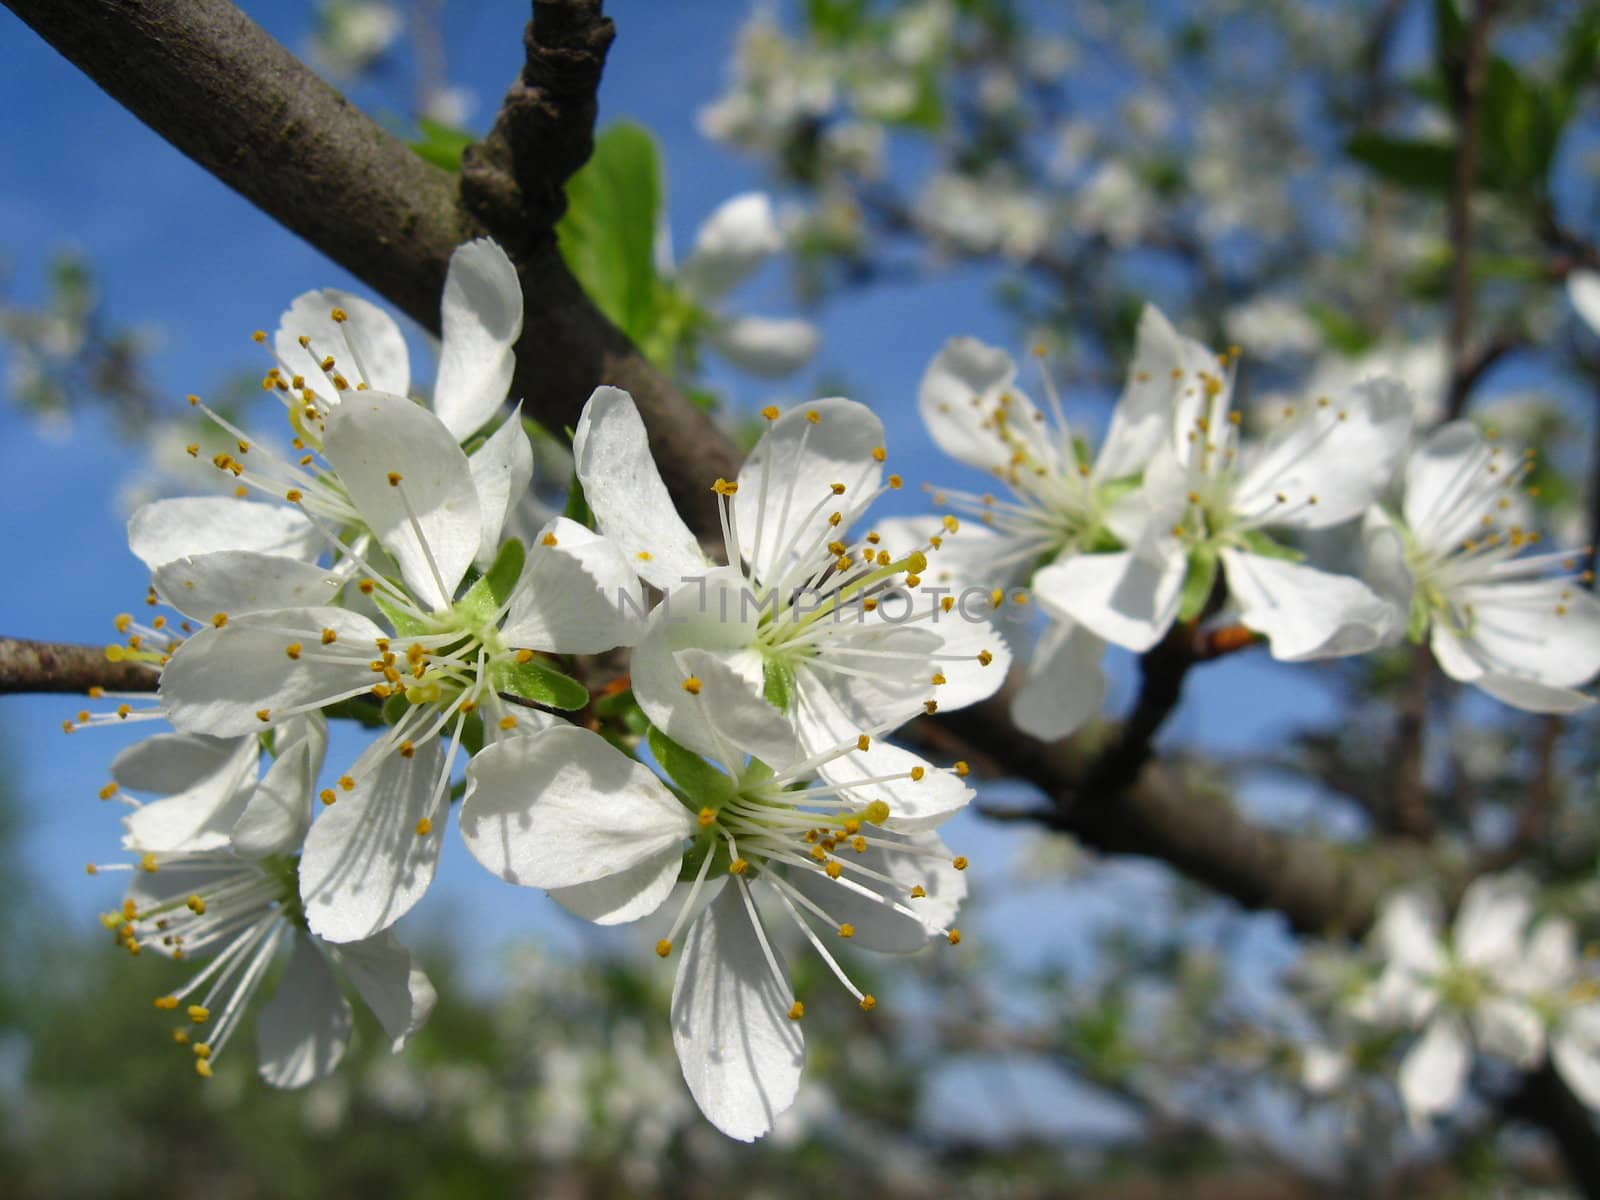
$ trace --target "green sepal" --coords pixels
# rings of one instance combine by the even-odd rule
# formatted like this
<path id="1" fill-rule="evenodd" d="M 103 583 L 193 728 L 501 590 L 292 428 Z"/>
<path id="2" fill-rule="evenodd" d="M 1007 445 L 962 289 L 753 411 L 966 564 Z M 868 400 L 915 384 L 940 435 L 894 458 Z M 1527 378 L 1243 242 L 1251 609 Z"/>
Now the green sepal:
<path id="1" fill-rule="evenodd" d="M 394 727 L 411 707 L 402 690 L 398 691 L 387 698 L 384 703 L 382 711 L 384 723 Z"/>
<path id="2" fill-rule="evenodd" d="M 496 690 L 557 709 L 570 711 L 584 708 L 590 699 L 587 689 L 576 680 L 557 670 L 536 656 L 524 663 L 502 660 L 492 667 L 492 680 Z"/>
<path id="3" fill-rule="evenodd" d="M 1422 589 L 1418 588 L 1412 598 L 1408 619 L 1407 638 L 1411 643 L 1421 645 L 1430 623 L 1430 609 Z"/>
<path id="4" fill-rule="evenodd" d="M 511 595 L 522 573 L 525 559 L 525 550 L 519 540 L 512 538 L 503 543 L 488 571 L 472 585 L 455 606 L 457 611 L 477 623 L 487 623 Z"/>
<path id="5" fill-rule="evenodd" d="M 1207 547 L 1201 547 L 1191 552 L 1181 594 L 1178 618 L 1182 621 L 1192 621 L 1199 617 L 1209 599 L 1217 578 L 1219 560 L 1215 552 Z"/>
<path id="6" fill-rule="evenodd" d="M 689 796 L 689 807 L 696 811 L 703 807 L 719 808 L 734 797 L 734 787 L 732 781 L 698 755 L 675 742 L 657 727 L 652 726 L 646 737 L 652 754 L 665 772 Z"/>
<path id="7" fill-rule="evenodd" d="M 417 616 L 397 607 L 376 589 L 370 597 L 390 623 L 396 635 L 402 637 L 419 636 L 429 631 L 427 625 Z"/>
<path id="8" fill-rule="evenodd" d="M 1302 562 L 1306 558 L 1302 552 L 1278 542 L 1261 530 L 1248 530 L 1241 535 L 1240 540 L 1245 550 L 1261 557 L 1291 562 Z"/>
<path id="9" fill-rule="evenodd" d="M 483 748 L 485 739 L 483 722 L 480 714 L 473 712 L 468 715 L 462 724 L 461 733 L 461 744 L 469 758 L 478 754 Z"/>
<path id="10" fill-rule="evenodd" d="M 787 712 L 792 699 L 795 680 L 793 669 L 783 663 L 768 661 L 764 664 L 763 697 L 781 712 Z"/>

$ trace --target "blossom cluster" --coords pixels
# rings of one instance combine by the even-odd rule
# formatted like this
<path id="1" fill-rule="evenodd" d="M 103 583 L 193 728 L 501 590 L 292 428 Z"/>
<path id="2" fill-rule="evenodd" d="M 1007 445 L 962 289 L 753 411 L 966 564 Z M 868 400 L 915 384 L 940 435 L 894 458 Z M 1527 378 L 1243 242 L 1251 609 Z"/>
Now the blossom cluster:
<path id="1" fill-rule="evenodd" d="M 151 570 L 148 605 L 177 615 L 121 616 L 110 658 L 159 668 L 159 691 L 66 726 L 159 720 L 170 726 L 118 755 L 104 796 L 128 800 L 123 849 L 133 884 L 105 922 L 118 946 L 200 964 L 183 985 L 154 999 L 206 1076 L 270 978 L 277 987 L 255 1015 L 260 1071 L 270 1084 L 298 1087 L 334 1069 L 353 1034 L 347 987 L 363 999 L 397 1049 L 427 1020 L 435 992 L 393 930 L 430 888 L 455 806 L 461 841 L 484 868 L 599 925 L 645 922 L 661 959 L 676 959 L 671 1036 L 691 1095 L 717 1129 L 744 1141 L 765 1135 L 799 1094 L 806 1004 L 792 985 L 784 948 L 803 945 L 862 1011 L 878 1007 L 844 950 L 900 954 L 959 941 L 967 862 L 939 832 L 973 798 L 966 762 L 936 762 L 892 739 L 915 718 L 988 700 L 1002 686 L 1014 653 L 993 618 L 1035 597 L 1046 626 L 1011 703 L 1019 727 L 1039 738 L 1064 737 L 1099 709 L 1107 645 L 1145 652 L 1173 631 L 1232 620 L 1286 661 L 1349 655 L 1426 637 L 1445 671 L 1521 708 L 1561 712 L 1591 702 L 1579 689 L 1600 667 L 1600 609 L 1561 555 L 1538 554 L 1518 497 L 1527 461 L 1463 423 L 1412 440 L 1413 406 L 1403 386 L 1380 378 L 1287 409 L 1256 439 L 1232 404 L 1237 352 L 1213 353 L 1146 309 L 1128 382 L 1096 453 L 1068 425 L 1059 396 L 1035 406 L 1007 353 L 966 338 L 949 342 L 922 379 L 920 407 L 934 441 L 1011 493 L 934 492 L 941 514 L 873 521 L 874 502 L 900 489 L 876 414 L 842 397 L 761 412 L 767 427 L 735 479 L 713 480 L 723 546 L 711 554 L 677 511 L 631 396 L 607 386 L 591 395 L 574 432 L 572 516 L 551 516 L 529 501 L 534 458 L 518 407 L 506 413 L 523 313 L 517 272 L 498 246 L 480 239 L 454 253 L 443 293 L 440 363 L 430 405 L 413 398 L 405 339 L 385 312 L 334 289 L 303 294 L 257 342 L 273 357 L 262 388 L 282 403 L 288 444 L 252 435 L 192 397 L 232 442 L 211 459 L 234 494 L 154 501 L 130 519 L 130 548 Z M 693 275 L 735 278 L 765 217 L 734 212 L 695 251 Z M 1364 578 L 1310 564 L 1299 535 L 1341 527 L 1360 535 Z M 333 718 L 366 731 L 359 749 L 334 750 Z M 956 602 L 957 588 L 989 599 L 977 609 Z"/>

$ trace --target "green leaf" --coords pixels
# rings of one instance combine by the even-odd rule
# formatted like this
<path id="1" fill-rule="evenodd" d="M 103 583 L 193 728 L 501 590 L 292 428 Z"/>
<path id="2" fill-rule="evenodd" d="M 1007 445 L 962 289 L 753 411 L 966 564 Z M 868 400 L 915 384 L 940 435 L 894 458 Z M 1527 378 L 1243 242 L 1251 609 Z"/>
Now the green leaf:
<path id="1" fill-rule="evenodd" d="M 1495 55 L 1487 65 L 1482 96 L 1483 160 L 1479 180 L 1485 188 L 1516 194 L 1540 189 L 1547 174 L 1559 131 L 1543 95 L 1536 91 L 1507 59 Z"/>
<path id="2" fill-rule="evenodd" d="M 427 626 L 419 617 L 398 607 L 379 590 L 374 590 L 371 598 L 390 623 L 397 635 L 403 637 L 420 635 L 427 632 Z"/>
<path id="3" fill-rule="evenodd" d="M 581 709 L 588 703 L 589 695 L 583 685 L 535 656 L 523 664 L 505 660 L 494 665 L 492 676 L 496 689 L 549 707 L 568 711 Z"/>
<path id="4" fill-rule="evenodd" d="M 1398 138 L 1374 133 L 1360 133 L 1346 142 L 1346 151 L 1352 159 L 1366 166 L 1388 182 L 1412 190 L 1443 194 L 1450 187 L 1454 172 L 1455 150 L 1448 141 Z"/>
<path id="5" fill-rule="evenodd" d="M 661 170 L 657 146 L 651 135 L 639 125 L 620 122 L 598 134 L 590 161 L 566 184 L 567 210 L 556 229 L 561 254 L 588 294 L 611 321 L 641 345 L 650 340 L 663 306 L 662 288 L 655 269 L 654 246 L 661 209 Z"/>
<path id="6" fill-rule="evenodd" d="M 1180 599 L 1179 620 L 1190 621 L 1199 617 L 1211 595 L 1218 573 L 1219 561 L 1215 553 L 1208 548 L 1200 548 L 1191 552 Z"/>
<path id="7" fill-rule="evenodd" d="M 413 151 L 430 163 L 453 172 L 459 172 L 462 156 L 466 148 L 477 140 L 468 132 L 424 117 L 418 119 L 418 125 L 423 137 L 411 143 Z"/>
<path id="8" fill-rule="evenodd" d="M 787 712 L 792 698 L 794 682 L 794 674 L 791 668 L 782 663 L 767 661 L 764 666 L 763 695 L 767 701 L 782 712 Z"/>
<path id="9" fill-rule="evenodd" d="M 1278 542 L 1262 530 L 1249 530 L 1242 535 L 1240 539 L 1244 546 L 1250 553 L 1269 558 L 1292 562 L 1301 562 L 1306 557 L 1302 552 Z"/>
<path id="10" fill-rule="evenodd" d="M 567 500 L 563 514 L 567 518 L 589 529 L 595 529 L 595 523 L 592 511 L 588 505 L 581 481 L 575 471 L 570 480 Z"/>
<path id="11" fill-rule="evenodd" d="M 509 538 L 501 547 L 488 571 L 475 582 L 456 605 L 457 610 L 480 622 L 486 622 L 494 615 L 510 596 L 522 574 L 526 552 L 519 540 Z"/>
<path id="12" fill-rule="evenodd" d="M 653 756 L 670 778 L 690 796 L 696 808 L 708 805 L 716 807 L 732 798 L 734 791 L 732 781 L 723 773 L 704 761 L 699 755 L 683 747 L 653 725 L 647 734 L 647 741 Z"/>
<path id="13" fill-rule="evenodd" d="M 1354 356 L 1360 354 L 1372 345 L 1375 340 L 1374 336 L 1357 321 L 1332 305 L 1324 302 L 1313 302 L 1306 305 L 1306 313 L 1317 326 L 1325 341 L 1345 355 Z"/>

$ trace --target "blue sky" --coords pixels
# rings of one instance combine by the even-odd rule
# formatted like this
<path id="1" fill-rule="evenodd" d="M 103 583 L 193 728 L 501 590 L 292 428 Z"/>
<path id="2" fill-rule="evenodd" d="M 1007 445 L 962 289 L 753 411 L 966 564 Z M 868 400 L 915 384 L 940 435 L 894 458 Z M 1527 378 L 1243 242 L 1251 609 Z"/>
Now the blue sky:
<path id="1" fill-rule="evenodd" d="M 186 392 L 216 388 L 231 371 L 254 363 L 249 331 L 268 326 L 295 295 L 314 286 L 361 286 L 161 142 L 7 13 L 0 11 L 0 41 L 8 66 L 0 76 L 0 110 L 17 115 L 0 126 L 0 253 L 9 258 L 20 295 L 36 294 L 50 254 L 66 245 L 81 248 L 96 267 L 113 320 L 158 327 L 163 339 L 151 362 L 155 379 L 175 411 Z M 102 429 L 86 421 L 68 441 L 50 440 L 10 409 L 0 410 L 0 496 L 13 565 L 0 599 L 0 630 L 13 635 L 86 642 L 107 640 L 113 613 L 138 606 L 148 580 L 126 548 L 114 493 L 136 461 Z M 620 29 L 601 94 L 601 120 L 639 119 L 661 138 L 668 168 L 671 225 L 681 255 L 700 219 L 727 196 L 763 182 L 755 168 L 698 136 L 694 114 L 717 94 L 746 5 L 743 1 L 666 5 L 649 0 L 610 4 Z M 886 419 L 896 466 L 910 478 L 959 483 L 962 474 L 937 456 L 915 417 L 915 390 L 923 367 L 947 337 L 968 333 L 1006 344 L 1016 336 L 990 298 L 991 273 L 969 267 L 911 286 L 885 286 L 845 297 L 817 315 L 825 336 L 815 375 L 840 371 Z M 139 731 L 60 733 L 60 721 L 78 706 L 71 698 L 5 697 L 5 760 L 26 808 L 25 853 L 33 877 L 81 923 L 115 898 L 115 883 L 85 878 L 81 864 L 116 851 L 117 815 L 94 799 L 113 753 Z M 1255 653 L 1205 670 L 1166 736 L 1230 749 L 1258 744 L 1329 708 L 1319 690 Z M 471 916 L 472 938 L 498 941 L 535 927 L 571 946 L 580 933 L 539 896 L 507 888 L 476 869 L 457 842 L 447 848 L 440 889 L 426 908 Z M 478 92 L 480 129 L 517 67 L 525 2 L 466 4 L 448 46 L 452 77 Z M 1030 958 L 1069 955 L 1082 943 L 1083 925 L 1114 915 L 1090 904 L 1081 922 L 1039 919 L 1040 905 L 1001 901 L 992 917 L 995 933 Z M 998 879 L 1028 834 L 963 817 L 950 835 L 973 859 L 975 885 Z M 293 47 L 309 27 L 309 4 L 256 2 L 243 7 Z M 773 267 L 739 295 L 749 311 L 782 312 L 791 308 L 781 268 Z M 738 408 L 757 408 L 785 392 L 727 374 L 718 378 Z M 1076 907 L 1070 889 L 1055 898 L 1069 911 Z"/>

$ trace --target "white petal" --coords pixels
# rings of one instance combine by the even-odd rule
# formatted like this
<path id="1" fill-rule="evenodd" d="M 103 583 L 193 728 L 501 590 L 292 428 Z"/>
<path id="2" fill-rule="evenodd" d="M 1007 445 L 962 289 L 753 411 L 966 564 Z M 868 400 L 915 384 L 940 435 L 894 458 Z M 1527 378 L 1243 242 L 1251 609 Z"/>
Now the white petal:
<path id="1" fill-rule="evenodd" d="M 1596 704 L 1595 698 L 1574 690 L 1547 686 L 1518 676 L 1487 674 L 1474 681 L 1479 688 L 1501 702 L 1524 711 L 1569 714 L 1580 712 Z"/>
<path id="2" fill-rule="evenodd" d="M 1586 683 L 1600 670 L 1600 598 L 1571 579 L 1551 578 L 1474 584 L 1455 589 L 1450 599 L 1472 613 L 1467 637 L 1475 657 L 1492 673 L 1515 676 L 1554 687 L 1570 688 Z"/>
<path id="3" fill-rule="evenodd" d="M 1374 939 L 1386 958 L 1418 974 L 1431 975 L 1441 970 L 1444 964 L 1444 953 L 1439 936 L 1440 922 L 1437 907 L 1432 898 L 1415 891 L 1404 891 L 1390 897 L 1383 905 L 1373 932 Z"/>
<path id="4" fill-rule="evenodd" d="M 324 543 L 307 516 L 287 506 L 226 497 L 187 497 L 155 501 L 136 510 L 128 522 L 129 549 L 152 570 L 177 559 L 228 550 L 241 550 L 307 560 L 314 558 Z"/>
<path id="5" fill-rule="evenodd" d="M 122 819 L 126 832 L 122 844 L 129 850 L 167 852 L 182 850 L 197 852 L 226 846 L 235 820 L 246 804 L 254 781 L 260 754 L 259 743 L 252 737 L 219 743 L 228 748 L 227 757 L 208 772 L 193 779 L 185 788 L 136 808 Z M 189 735 L 159 735 L 124 751 L 112 765 L 112 778 L 120 782 L 137 773 L 137 760 L 165 751 L 194 765 L 207 758 L 218 742 Z M 136 756 L 133 764 L 126 760 L 130 752 Z"/>
<path id="6" fill-rule="evenodd" d="M 723 357 L 740 369 L 764 378 L 781 378 L 797 371 L 814 356 L 820 343 L 820 333 L 815 325 L 801 318 L 773 318 L 757 316 L 716 317 L 707 327 L 707 339 Z"/>
<path id="7" fill-rule="evenodd" d="M 255 858 L 298 851 L 310 826 L 313 794 L 326 752 L 327 734 L 326 721 L 318 714 L 290 719 L 277 732 L 275 760 L 251 794 L 232 830 L 232 842 L 237 852 Z"/>
<path id="8" fill-rule="evenodd" d="M 645 602 L 635 573 L 614 542 L 560 516 L 546 526 L 528 549 L 522 577 L 511 601 L 502 633 L 507 644 L 515 647 L 580 654 L 598 653 L 637 642 L 644 624 Z"/>
<path id="9" fill-rule="evenodd" d="M 1600 273 L 1590 270 L 1573 270 L 1567 277 L 1567 291 L 1569 300 L 1578 314 L 1596 335 L 1600 337 Z"/>
<path id="10" fill-rule="evenodd" d="M 1070 618 L 1107 641 L 1141 654 L 1156 644 L 1176 620 L 1187 563 L 1180 550 L 1175 553 L 1159 553 L 1149 556 L 1131 551 L 1078 555 L 1039 570 L 1034 577 L 1035 596 L 1051 615 Z"/>
<path id="11" fill-rule="evenodd" d="M 934 652 L 940 657 L 932 663 L 945 678 L 945 683 L 934 687 L 931 694 L 937 700 L 940 711 L 953 711 L 979 702 L 995 694 L 1003 684 L 1012 662 L 1011 650 L 999 627 L 988 619 L 968 620 L 959 607 L 948 614 L 940 613 L 932 622 L 921 627 L 924 631 L 933 633 L 941 640 Z M 937 598 L 930 598 L 930 603 L 937 605 Z M 986 651 L 987 663 L 982 656 Z"/>
<path id="12" fill-rule="evenodd" d="M 828 519 L 833 512 L 843 513 L 842 530 L 880 486 L 883 470 L 872 451 L 885 445 L 883 423 L 864 405 L 834 397 L 790 409 L 771 424 L 741 467 L 733 507 L 738 527 L 739 548 L 757 581 L 775 587 L 799 556 L 812 564 L 831 537 Z M 833 484 L 844 484 L 844 493 L 835 496 Z"/>
<path id="13" fill-rule="evenodd" d="M 704 709 L 682 685 L 693 672 L 684 668 L 676 658 L 680 650 L 699 649 L 717 654 L 746 681 L 752 694 L 761 695 L 764 681 L 760 655 L 752 649 L 758 625 L 754 610 L 743 602 L 748 593 L 741 575 L 732 568 L 717 568 L 699 580 L 669 593 L 651 614 L 645 630 L 633 649 L 629 663 L 634 695 L 652 723 L 682 745 L 706 755 L 718 754 L 719 741 L 708 732 Z"/>
<path id="14" fill-rule="evenodd" d="M 1561 1077 L 1585 1105 L 1591 1109 L 1600 1108 L 1600 1010 L 1591 1005 L 1569 1014 L 1550 1040 L 1550 1056 Z"/>
<path id="15" fill-rule="evenodd" d="M 900 724 L 921 712 L 927 701 L 941 695 L 947 689 L 932 683 L 933 671 L 947 666 L 966 691 L 980 678 L 987 683 L 1000 677 L 992 675 L 976 676 L 979 666 L 974 656 L 969 664 L 934 662 L 944 645 L 943 635 L 922 623 L 915 626 L 893 624 L 884 619 L 883 607 L 864 620 L 853 619 L 823 628 L 810 657 L 800 659 L 792 666 L 796 679 L 809 682 L 811 691 L 825 692 L 844 714 L 831 742 L 809 744 L 813 752 L 835 742 L 851 741 L 863 729 Z M 1005 646 L 996 633 L 982 640 L 1000 657 L 1005 656 Z M 954 615 L 947 625 L 957 628 Z"/>
<path id="16" fill-rule="evenodd" d="M 1377 500 L 1389 482 L 1407 448 L 1414 410 L 1408 389 L 1396 379 L 1373 378 L 1358 384 L 1347 399 L 1335 399 L 1324 407 L 1315 403 L 1306 415 L 1269 441 L 1243 474 L 1232 502 L 1235 513 L 1304 529 L 1327 528 L 1358 516 Z M 1274 519 L 1284 509 L 1289 515 Z"/>
<path id="17" fill-rule="evenodd" d="M 550 897 L 573 914 L 600 925 L 611 925 L 632 922 L 655 912 L 672 892 L 678 880 L 683 863 L 682 849 L 676 846 L 613 875 L 588 883 L 549 890 Z"/>
<path id="18" fill-rule="evenodd" d="M 574 437 L 573 450 L 576 472 L 600 530 L 620 547 L 630 565 L 644 580 L 668 592 L 689 579 L 704 573 L 710 566 L 696 539 L 677 512 L 651 454 L 645 428 L 630 395 L 618 388 L 598 387 L 585 405 Z"/>
<path id="19" fill-rule="evenodd" d="M 716 749 L 704 752 L 729 766 L 740 765 L 726 758 L 747 755 L 779 771 L 804 758 L 803 748 L 790 721 L 766 699 L 756 681 L 742 669 L 742 656 L 729 656 L 711 651 L 690 648 L 677 652 L 675 657 L 680 669 L 702 681 L 700 691 L 690 697 L 685 707 L 696 708 L 704 715 L 705 736 L 697 730 L 687 746 L 705 745 Z"/>
<path id="20" fill-rule="evenodd" d="M 1420 1125 L 1435 1115 L 1448 1112 L 1456 1106 L 1464 1088 L 1471 1057 L 1464 1030 L 1457 1017 L 1441 1016 L 1431 1021 L 1422 1037 L 1407 1053 L 1399 1069 L 1397 1081 L 1408 1116 L 1414 1125 Z"/>
<path id="21" fill-rule="evenodd" d="M 1422 548 L 1440 552 L 1454 551 L 1462 540 L 1475 532 L 1484 513 L 1480 503 L 1488 492 L 1499 492 L 1494 479 L 1487 474 L 1492 451 L 1477 428 L 1465 419 L 1440 426 L 1427 435 L 1407 458 L 1404 474 L 1403 518 Z"/>
<path id="22" fill-rule="evenodd" d="M 435 388 L 434 411 L 458 441 L 462 441 L 493 418 L 505 400 L 515 366 L 512 348 L 522 329 L 523 297 L 516 270 L 500 246 L 486 237 L 459 246 L 451 255 L 441 307 L 442 346 Z"/>
<path id="23" fill-rule="evenodd" d="M 943 451 L 960 461 L 983 470 L 1006 468 L 1021 444 L 1036 463 L 1052 473 L 1060 466 L 1048 425 L 1028 397 L 1014 386 L 1016 366 L 1008 352 L 966 336 L 949 339 L 925 372 L 919 388 L 919 410 L 930 435 Z"/>
<path id="24" fill-rule="evenodd" d="M 694 830 L 694 818 L 648 768 L 618 751 L 597 734 L 573 725 L 558 725 L 529 736 L 499 742 L 476 755 L 468 766 L 468 787 L 460 815 L 461 835 L 478 862 L 507 882 L 529 887 L 564 888 L 605 879 L 676 849 L 681 862 L 683 840 Z"/>
<path id="25" fill-rule="evenodd" d="M 776 1117 L 794 1102 L 803 1063 L 804 1045 L 799 1023 L 787 1018 L 792 998 L 771 972 L 746 910 L 743 884 L 728 886 L 689 929 L 675 982 L 672 1003 L 673 1040 L 686 1083 L 705 1117 L 725 1135 L 747 1143 L 767 1133 Z"/>
<path id="26" fill-rule="evenodd" d="M 1554 992 L 1568 987 L 1576 980 L 1578 965 L 1577 935 L 1573 923 L 1566 918 L 1552 916 L 1541 919 L 1528 943 L 1523 973 L 1526 978 L 1515 980 L 1516 985 L 1531 991 Z"/>
<path id="27" fill-rule="evenodd" d="M 844 854 L 846 865 L 854 863 L 888 877 L 892 883 L 856 875 L 847 869 L 837 882 L 820 870 L 793 869 L 785 878 L 837 923 L 855 926 L 849 945 L 883 953 L 909 954 L 927 946 L 930 939 L 949 929 L 967 890 L 964 873 L 953 868 L 951 850 L 933 833 L 923 833 L 904 838 L 876 835 L 867 829 L 868 850 L 863 854 Z M 927 853 L 928 857 L 892 852 L 895 845 L 907 844 Z M 920 884 L 927 893 L 926 897 L 911 899 L 911 889 Z"/>
<path id="28" fill-rule="evenodd" d="M 363 770 L 360 761 L 352 770 L 357 786 L 317 816 L 306 838 L 299 871 L 302 898 L 311 932 L 331 942 L 342 943 L 365 940 L 388 928 L 420 900 L 434 878 L 443 838 L 449 790 L 436 788 L 446 764 L 437 738 L 418 744 L 410 759 L 392 751 L 376 769 Z M 418 835 L 419 821 L 428 820 L 428 833 Z"/>
<path id="29" fill-rule="evenodd" d="M 427 976 L 415 962 L 409 950 L 399 942 L 390 930 L 372 938 L 340 945 L 328 944 L 326 948 L 378 1020 L 391 1042 L 392 1051 L 398 1053 L 410 1038 L 426 1021 L 436 1002 L 436 992 Z"/>
<path id="30" fill-rule="evenodd" d="M 331 1073 L 343 1057 L 353 1025 L 351 1009 L 341 994 L 331 969 L 313 937 L 297 936 L 292 956 L 271 999 L 260 1010 L 256 1022 L 260 1074 L 264 1081 L 277 1088 L 300 1088 Z"/>
<path id="31" fill-rule="evenodd" d="M 1372 506 L 1365 514 L 1362 527 L 1363 558 L 1362 563 L 1362 576 L 1375 592 L 1394 607 L 1396 624 L 1408 621 L 1415 586 L 1415 582 L 1407 565 L 1404 539 L 1392 520 L 1379 506 Z"/>
<path id="32" fill-rule="evenodd" d="M 1522 1000 L 1503 996 L 1488 996 L 1477 1006 L 1472 1015 L 1473 1030 L 1479 1047 L 1486 1052 L 1500 1056 L 1525 1069 L 1533 1067 L 1544 1054 L 1545 1044 L 1543 1023 L 1532 1006 Z"/>
<path id="33" fill-rule="evenodd" d="M 1518 965 L 1522 953 L 1523 934 L 1533 915 L 1534 907 L 1528 881 L 1517 876 L 1489 875 L 1479 877 L 1465 891 L 1452 929 L 1456 952 L 1466 964 L 1485 969 L 1508 970 Z"/>
<path id="34" fill-rule="evenodd" d="M 969 803 L 974 793 L 954 773 L 930 769 L 922 757 L 874 738 L 866 751 L 854 750 L 822 763 L 817 774 L 832 785 L 852 785 L 862 779 L 911 774 L 912 768 L 923 768 L 921 779 L 906 778 L 861 787 L 860 796 L 883 800 L 890 806 L 889 828 L 906 832 L 929 829 L 939 825 Z M 808 750 L 816 754 L 832 747 L 847 746 L 859 736 L 862 728 L 807 674 L 799 678 L 792 717 Z"/>
<path id="35" fill-rule="evenodd" d="M 281 364 L 291 376 L 298 375 L 331 408 L 354 393 L 337 391 L 319 365 L 330 354 L 335 360 L 335 369 L 353 387 L 364 380 L 372 389 L 406 396 L 410 388 L 409 361 L 404 338 L 395 322 L 384 310 L 357 296 L 334 289 L 323 289 L 301 294 L 281 317 L 273 344 Z M 342 308 L 349 319 L 341 324 L 333 321 L 331 314 L 334 308 Z M 297 340 L 303 336 L 310 338 L 310 348 L 303 348 Z"/>
<path id="36" fill-rule="evenodd" d="M 141 740 L 119 752 L 112 761 L 110 772 L 112 780 L 125 791 L 161 796 L 178 794 L 204 784 L 218 775 L 229 772 L 241 752 L 248 753 L 251 748 L 250 740 L 228 739 L 189 734 L 161 733 Z"/>
<path id="37" fill-rule="evenodd" d="M 476 559 L 480 564 L 490 563 L 497 552 L 508 520 L 528 491 L 533 475 L 533 451 L 522 425 L 520 404 L 499 428 L 468 459 L 469 471 L 479 499 L 482 527 Z"/>
<path id="38" fill-rule="evenodd" d="M 293 714 L 287 711 L 303 705 L 317 705 L 371 683 L 371 673 L 363 657 L 385 633 L 361 615 L 337 608 L 305 608 L 245 614 L 221 628 L 205 628 L 182 644 L 162 671 L 159 688 L 163 709 L 178 728 L 228 737 L 257 733 Z M 339 661 L 325 661 L 319 653 L 324 630 L 333 630 L 339 640 Z M 297 643 L 304 648 L 300 658 L 290 658 L 286 649 Z"/>
<path id="39" fill-rule="evenodd" d="M 237 550 L 215 552 L 169 561 L 154 572 L 152 582 L 162 600 L 185 615 L 206 622 L 219 612 L 232 616 L 261 610 L 325 605 L 331 603 L 343 581 L 337 574 L 316 564 L 286 557 Z"/>
<path id="40" fill-rule="evenodd" d="M 1125 386 L 1114 410 L 1093 469 L 1096 480 L 1111 480 L 1139 474 L 1172 428 L 1176 383 L 1174 372 L 1193 368 L 1206 353 L 1204 348 L 1181 337 L 1157 308 L 1146 304 L 1139 321 L 1134 354 Z"/>
<path id="41" fill-rule="evenodd" d="M 1225 548 L 1220 555 L 1231 598 L 1240 608 L 1240 622 L 1269 639 L 1273 656 L 1283 661 L 1300 661 L 1365 653 L 1399 637 L 1398 616 L 1393 606 L 1356 579 L 1296 563 Z"/>
<path id="42" fill-rule="evenodd" d="M 768 257 L 783 250 L 784 241 L 767 194 L 747 191 L 722 202 L 697 231 L 694 245 L 679 274 L 680 282 L 702 303 L 715 302 L 750 274 Z"/>
<path id="43" fill-rule="evenodd" d="M 1025 681 L 1012 700 L 1011 713 L 1014 722 L 1022 732 L 1043 741 L 1053 741 L 1067 736 L 1098 714 L 1107 692 L 1107 681 L 1102 665 L 1106 647 L 1104 640 L 1069 619 L 1050 623 L 1029 661 Z"/>
<path id="44" fill-rule="evenodd" d="M 476 558 L 482 538 L 481 508 L 467 459 L 451 433 L 437 417 L 402 396 L 368 391 L 347 394 L 345 401 L 327 416 L 323 453 L 338 474 L 360 514 L 399 566 L 412 593 L 436 611 L 447 608 L 464 573 Z"/>

